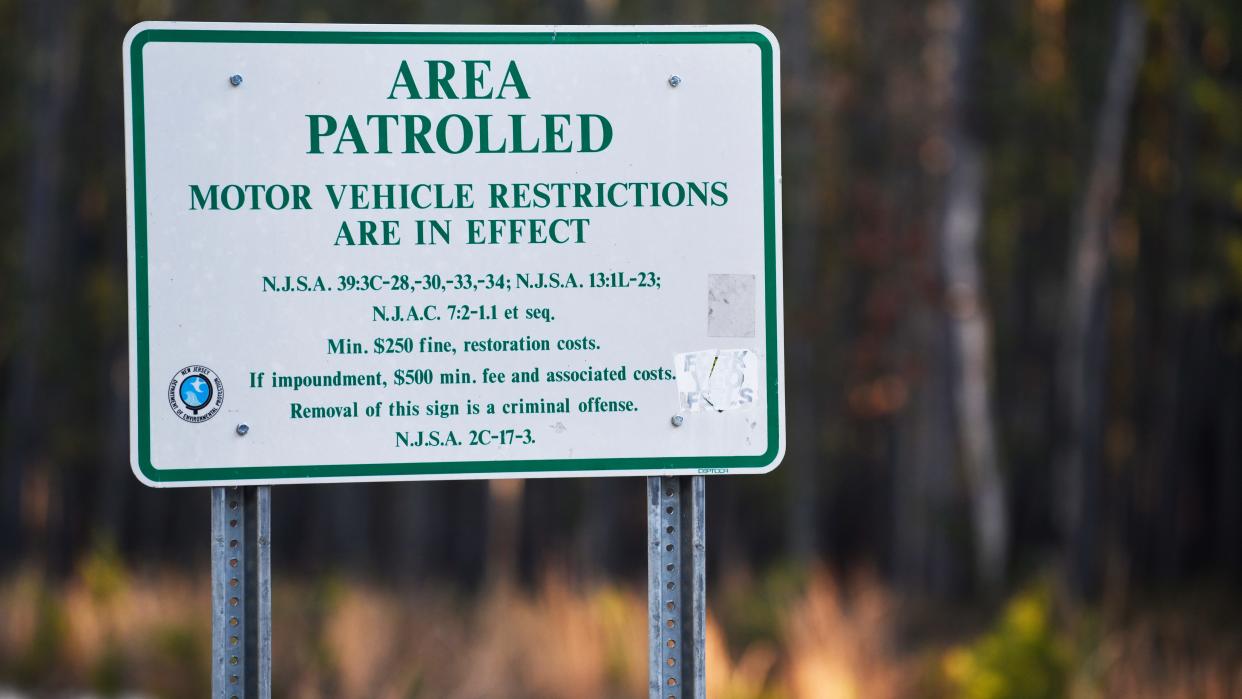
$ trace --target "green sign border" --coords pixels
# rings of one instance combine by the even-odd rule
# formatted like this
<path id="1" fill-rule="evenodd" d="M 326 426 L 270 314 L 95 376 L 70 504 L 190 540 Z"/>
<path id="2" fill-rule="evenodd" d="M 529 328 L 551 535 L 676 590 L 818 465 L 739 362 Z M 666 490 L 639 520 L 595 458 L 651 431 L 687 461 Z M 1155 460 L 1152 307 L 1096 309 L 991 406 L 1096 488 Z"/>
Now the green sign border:
<path id="1" fill-rule="evenodd" d="M 779 355 L 777 305 L 776 200 L 774 154 L 773 46 L 768 36 L 756 31 L 674 31 L 576 32 L 572 31 L 420 32 L 337 30 L 258 30 L 149 28 L 135 34 L 129 48 L 133 143 L 134 250 L 137 328 L 138 432 L 138 465 L 145 477 L 157 485 L 192 481 L 276 481 L 284 479 L 418 477 L 505 473 L 547 474 L 562 471 L 644 470 L 653 472 L 696 471 L 701 469 L 760 470 L 773 464 L 780 450 Z M 721 457 L 667 457 L 310 465 L 157 469 L 151 462 L 147 226 L 143 47 L 156 42 L 188 43 L 379 44 L 427 44 L 450 45 L 502 44 L 754 44 L 760 49 L 764 184 L 765 294 L 767 345 L 768 450 L 762 455 Z"/>

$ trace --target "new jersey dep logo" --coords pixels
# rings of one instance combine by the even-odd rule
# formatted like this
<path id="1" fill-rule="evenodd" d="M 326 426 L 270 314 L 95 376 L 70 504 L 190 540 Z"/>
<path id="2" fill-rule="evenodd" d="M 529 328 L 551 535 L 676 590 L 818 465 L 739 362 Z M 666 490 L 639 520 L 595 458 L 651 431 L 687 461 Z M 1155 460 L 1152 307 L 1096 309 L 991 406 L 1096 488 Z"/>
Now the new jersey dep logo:
<path id="1" fill-rule="evenodd" d="M 168 389 L 169 404 L 174 414 L 186 422 L 195 423 L 205 422 L 215 416 L 219 411 L 223 401 L 223 384 L 219 376 L 209 368 L 201 365 L 190 365 L 177 372 L 170 382 Z"/>

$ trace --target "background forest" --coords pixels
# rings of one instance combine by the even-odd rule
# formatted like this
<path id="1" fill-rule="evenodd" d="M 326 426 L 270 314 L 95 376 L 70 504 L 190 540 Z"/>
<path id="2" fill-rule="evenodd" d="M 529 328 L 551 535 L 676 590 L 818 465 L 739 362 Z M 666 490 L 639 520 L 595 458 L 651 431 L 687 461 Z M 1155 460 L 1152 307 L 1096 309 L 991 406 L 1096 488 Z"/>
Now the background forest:
<path id="1" fill-rule="evenodd" d="M 789 451 L 783 466 L 768 477 L 708 478 L 711 698 L 728 699 L 1159 697 L 1242 697 L 1242 220 L 1242 3 L 1228 0 L 147 0 L 0 0 L 0 333 L 0 696 L 206 697 L 209 684 L 208 495 L 202 490 L 153 491 L 128 471 L 125 200 L 121 38 L 140 19 L 420 23 L 764 23 L 782 42 Z M 276 690 L 279 697 L 500 699 L 639 697 L 645 691 L 645 489 L 639 478 L 277 487 L 273 495 Z"/>

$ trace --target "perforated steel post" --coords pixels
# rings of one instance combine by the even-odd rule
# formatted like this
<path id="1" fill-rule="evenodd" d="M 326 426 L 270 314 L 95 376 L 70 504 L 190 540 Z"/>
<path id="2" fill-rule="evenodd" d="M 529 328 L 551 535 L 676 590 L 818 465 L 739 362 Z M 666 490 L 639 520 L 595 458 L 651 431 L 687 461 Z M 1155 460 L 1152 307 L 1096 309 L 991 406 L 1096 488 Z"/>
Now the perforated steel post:
<path id="1" fill-rule="evenodd" d="M 703 476 L 686 477 L 651 477 L 647 478 L 648 500 L 649 633 L 649 699 L 705 699 L 705 619 L 706 615 L 704 514 L 705 486 Z"/>
<path id="2" fill-rule="evenodd" d="M 270 564 L 270 486 L 215 488 L 211 489 L 212 531 L 212 696 L 216 699 L 271 699 L 271 587 Z"/>

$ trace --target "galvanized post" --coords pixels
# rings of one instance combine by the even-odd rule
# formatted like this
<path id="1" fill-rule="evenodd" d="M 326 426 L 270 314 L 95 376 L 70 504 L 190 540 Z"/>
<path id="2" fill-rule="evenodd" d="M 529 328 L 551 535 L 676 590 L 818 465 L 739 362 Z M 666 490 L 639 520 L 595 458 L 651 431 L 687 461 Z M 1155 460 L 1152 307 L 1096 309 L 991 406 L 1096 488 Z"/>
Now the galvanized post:
<path id="1" fill-rule="evenodd" d="M 270 562 L 270 486 L 212 488 L 212 661 L 212 696 L 216 699 L 271 699 L 271 585 Z"/>
<path id="2" fill-rule="evenodd" d="M 703 476 L 651 477 L 647 478 L 648 500 L 649 635 L 649 699 L 706 699 L 705 653 L 705 621 L 706 617 L 704 512 L 705 486 Z"/>

